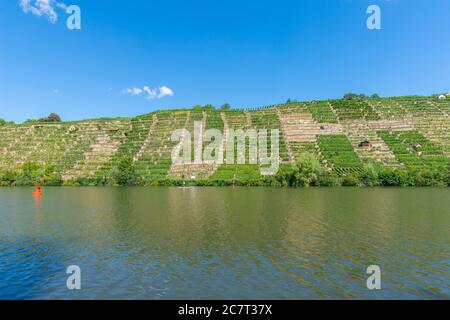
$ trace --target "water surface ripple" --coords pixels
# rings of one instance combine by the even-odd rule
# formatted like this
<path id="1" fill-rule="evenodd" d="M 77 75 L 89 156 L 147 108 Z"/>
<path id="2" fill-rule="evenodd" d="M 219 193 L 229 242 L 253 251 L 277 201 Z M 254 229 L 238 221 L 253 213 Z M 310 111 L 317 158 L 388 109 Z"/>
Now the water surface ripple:
<path id="1" fill-rule="evenodd" d="M 39 200 L 32 198 L 30 188 L 0 188 L 0 299 L 299 299 L 449 299 L 450 190 L 446 189 L 355 189 L 351 188 L 305 189 L 244 188 L 45 188 L 43 197 Z M 366 268 L 374 263 L 382 268 L 382 290 L 372 292 L 366 288 Z M 66 267 L 77 264 L 82 270 L 82 290 L 66 289 Z"/>

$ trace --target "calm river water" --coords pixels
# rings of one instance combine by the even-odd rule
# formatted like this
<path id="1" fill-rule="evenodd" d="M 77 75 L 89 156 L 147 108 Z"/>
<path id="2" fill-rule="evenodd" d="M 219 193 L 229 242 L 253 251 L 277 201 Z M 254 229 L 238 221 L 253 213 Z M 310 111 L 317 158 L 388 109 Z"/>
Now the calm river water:
<path id="1" fill-rule="evenodd" d="M 7 299 L 311 299 L 319 298 L 372 299 L 450 299 L 450 189 L 408 189 L 375 189 L 333 188 L 313 189 L 241 188 L 60 188 L 44 188 L 41 200 L 32 198 L 32 188 L 0 188 L 0 298 Z M 375 264 L 381 268 L 381 290 L 368 290 L 366 268 Z M 68 290 L 66 268 L 74 264 L 81 268 L 81 290 Z"/>

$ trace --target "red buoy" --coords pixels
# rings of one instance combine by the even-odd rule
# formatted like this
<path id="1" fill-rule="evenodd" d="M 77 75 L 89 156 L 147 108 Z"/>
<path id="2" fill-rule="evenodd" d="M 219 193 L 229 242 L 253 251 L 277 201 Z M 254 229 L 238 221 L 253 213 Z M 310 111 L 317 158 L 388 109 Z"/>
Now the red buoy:
<path id="1" fill-rule="evenodd" d="M 37 198 L 41 197 L 42 193 L 41 192 L 41 186 L 42 185 L 38 184 L 35 191 L 34 190 L 33 195 L 36 199 Z"/>

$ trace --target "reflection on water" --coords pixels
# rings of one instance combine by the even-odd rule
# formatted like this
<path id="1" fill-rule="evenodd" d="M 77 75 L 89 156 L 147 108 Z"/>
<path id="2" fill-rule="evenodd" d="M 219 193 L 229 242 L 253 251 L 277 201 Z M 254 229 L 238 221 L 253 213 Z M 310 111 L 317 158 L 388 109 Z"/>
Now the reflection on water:
<path id="1" fill-rule="evenodd" d="M 450 198 L 448 189 L 344 189 L 205 188 L 46 188 L 41 199 L 34 199 L 29 188 L 0 189 L 0 298 L 43 299 L 55 298 L 152 299 L 232 298 L 270 299 L 339 298 L 449 298 L 449 216 Z M 369 291 L 366 287 L 366 268 L 373 263 L 382 268 L 382 291 Z M 82 290 L 69 291 L 66 287 L 66 268 L 73 264 L 81 266 Z"/>

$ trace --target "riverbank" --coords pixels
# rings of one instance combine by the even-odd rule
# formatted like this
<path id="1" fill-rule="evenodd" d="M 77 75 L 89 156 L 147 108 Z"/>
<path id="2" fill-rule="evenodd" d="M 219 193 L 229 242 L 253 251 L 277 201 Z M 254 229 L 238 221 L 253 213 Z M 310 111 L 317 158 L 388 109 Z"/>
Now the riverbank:
<path id="1" fill-rule="evenodd" d="M 0 185 L 32 185 L 38 183 L 45 185 L 200 185 L 328 186 L 332 185 L 365 186 L 414 186 L 447 185 L 450 162 L 450 144 L 449 99 L 442 100 L 437 96 L 410 96 L 403 97 L 379 98 L 355 97 L 348 99 L 285 103 L 254 109 L 217 109 L 210 105 L 174 110 L 157 111 L 131 118 L 100 119 L 55 123 L 30 121 L 20 124 L 0 123 Z M 270 177 L 265 176 L 264 154 L 270 155 L 270 164 L 279 163 L 280 169 L 277 175 Z M 260 135 L 270 137 L 266 152 L 260 153 L 259 146 L 263 144 Z M 199 140 L 191 137 L 194 132 L 203 132 Z M 183 162 L 174 161 L 173 155 L 183 156 Z M 207 140 L 208 133 L 216 133 L 212 142 Z M 212 155 L 213 163 L 202 161 Z M 259 161 L 255 162 L 251 154 L 257 154 Z M 226 163 L 219 161 L 227 158 Z"/>
<path id="2" fill-rule="evenodd" d="M 294 165 L 282 167 L 276 175 L 259 179 L 243 180 L 236 179 L 226 180 L 181 180 L 165 179 L 148 181 L 139 176 L 133 176 L 126 179 L 117 179 L 117 177 L 89 177 L 63 181 L 59 175 L 30 177 L 19 173 L 8 173 L 0 177 L 0 187 L 33 186 L 40 184 L 44 186 L 112 186 L 123 187 L 132 186 L 155 187 L 159 186 L 194 187 L 228 187 L 232 186 L 263 187 L 275 187 L 279 188 L 288 187 L 334 187 L 338 186 L 347 187 L 450 187 L 450 175 L 448 169 L 436 170 L 414 170 L 379 168 L 368 166 L 361 173 L 355 174 L 348 173 L 340 176 L 328 171 L 318 170 L 314 171 Z"/>

